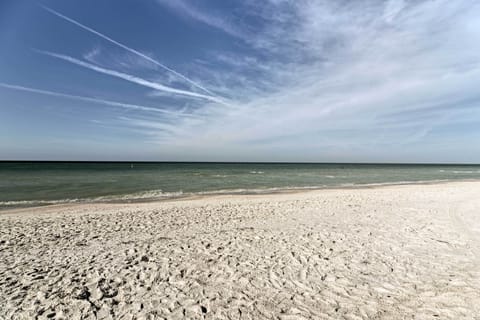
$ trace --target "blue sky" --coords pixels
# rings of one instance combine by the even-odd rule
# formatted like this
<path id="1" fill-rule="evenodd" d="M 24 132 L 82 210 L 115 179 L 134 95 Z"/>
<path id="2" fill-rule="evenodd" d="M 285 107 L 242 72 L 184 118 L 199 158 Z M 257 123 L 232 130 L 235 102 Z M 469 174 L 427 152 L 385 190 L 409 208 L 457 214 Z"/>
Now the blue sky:
<path id="1" fill-rule="evenodd" d="M 268 0 L 264 1 L 202 0 L 49 0 L 40 1 L 2 0 L 0 7 L 0 159 L 60 160 L 287 161 L 372 162 L 480 162 L 480 2 L 473 0 L 439 0 L 417 1 L 398 0 L 318 1 Z"/>

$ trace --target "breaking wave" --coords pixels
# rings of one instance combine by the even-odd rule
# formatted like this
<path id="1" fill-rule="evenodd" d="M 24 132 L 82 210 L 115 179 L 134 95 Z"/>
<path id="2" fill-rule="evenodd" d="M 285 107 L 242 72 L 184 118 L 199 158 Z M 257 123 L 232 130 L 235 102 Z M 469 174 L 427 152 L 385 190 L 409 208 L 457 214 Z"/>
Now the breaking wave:
<path id="1" fill-rule="evenodd" d="M 414 184 L 437 183 L 452 181 L 447 179 L 440 179 L 438 180 L 406 181 L 375 183 L 346 183 L 334 185 L 295 186 L 291 186 L 268 188 L 250 188 L 228 189 L 212 190 L 196 192 L 185 192 L 181 191 L 171 192 L 167 192 L 160 190 L 152 190 L 119 195 L 113 195 L 85 198 L 60 199 L 56 200 L 33 200 L 11 201 L 0 201 L 0 209 L 25 208 L 39 206 L 81 203 L 111 203 L 159 201 L 164 200 L 200 196 L 229 195 L 269 194 L 293 191 L 330 189 L 341 188 L 352 188 Z"/>

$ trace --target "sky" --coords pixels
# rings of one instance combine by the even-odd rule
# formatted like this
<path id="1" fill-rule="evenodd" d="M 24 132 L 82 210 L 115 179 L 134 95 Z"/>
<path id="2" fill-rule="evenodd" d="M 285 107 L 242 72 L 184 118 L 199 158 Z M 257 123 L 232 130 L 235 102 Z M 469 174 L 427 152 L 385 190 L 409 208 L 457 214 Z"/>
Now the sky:
<path id="1" fill-rule="evenodd" d="M 208 0 L 1 0 L 0 5 L 0 160 L 242 161 L 347 162 L 395 162 L 480 163 L 480 1 L 474 0 Z"/>

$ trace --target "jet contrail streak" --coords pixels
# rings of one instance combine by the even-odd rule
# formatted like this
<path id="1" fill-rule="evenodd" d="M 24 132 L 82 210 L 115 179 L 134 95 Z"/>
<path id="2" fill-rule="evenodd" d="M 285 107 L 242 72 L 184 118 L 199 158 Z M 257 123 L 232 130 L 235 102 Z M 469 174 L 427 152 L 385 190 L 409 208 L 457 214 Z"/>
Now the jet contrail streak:
<path id="1" fill-rule="evenodd" d="M 174 74 L 187 82 L 209 94 L 210 95 L 217 96 L 209 90 L 192 80 L 180 73 L 172 69 L 152 58 L 140 52 L 117 41 L 91 28 L 52 9 L 46 6 L 40 5 L 43 9 L 58 17 L 63 19 L 81 28 L 106 40 L 132 53 L 145 59 L 166 70 Z"/>
<path id="2" fill-rule="evenodd" d="M 190 97 L 206 99 L 212 101 L 222 103 L 222 101 L 215 97 L 206 95 L 184 90 L 172 88 L 167 86 L 128 74 L 100 67 L 74 58 L 69 56 L 50 52 L 46 51 L 39 50 L 33 49 L 38 52 L 55 58 L 60 59 L 79 66 L 104 74 L 119 78 L 133 83 L 153 89 L 170 93 L 180 95 L 188 96 Z"/>
<path id="3" fill-rule="evenodd" d="M 57 92 L 45 90 L 16 85 L 4 83 L 0 83 L 0 87 L 21 91 L 29 92 L 39 94 L 64 98 L 83 101 L 106 105 L 128 109 L 135 110 L 140 110 L 144 111 L 155 112 L 172 115 L 179 116 L 190 116 L 190 115 L 173 112 L 150 107 L 138 105 L 119 102 L 88 97 L 73 95 Z"/>

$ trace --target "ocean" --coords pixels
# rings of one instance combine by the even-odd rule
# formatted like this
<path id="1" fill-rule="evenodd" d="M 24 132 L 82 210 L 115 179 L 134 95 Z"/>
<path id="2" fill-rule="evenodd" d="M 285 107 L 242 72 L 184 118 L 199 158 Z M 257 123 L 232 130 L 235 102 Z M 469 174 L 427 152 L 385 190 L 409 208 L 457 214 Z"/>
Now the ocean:
<path id="1" fill-rule="evenodd" d="M 382 185 L 480 179 L 480 165 L 431 165 L 399 164 L 334 164 L 312 163 L 191 163 L 167 162 L 0 162 L 0 209 L 77 202 L 112 202 L 156 200 L 206 194 L 237 194 L 270 193 L 291 190 Z"/>

